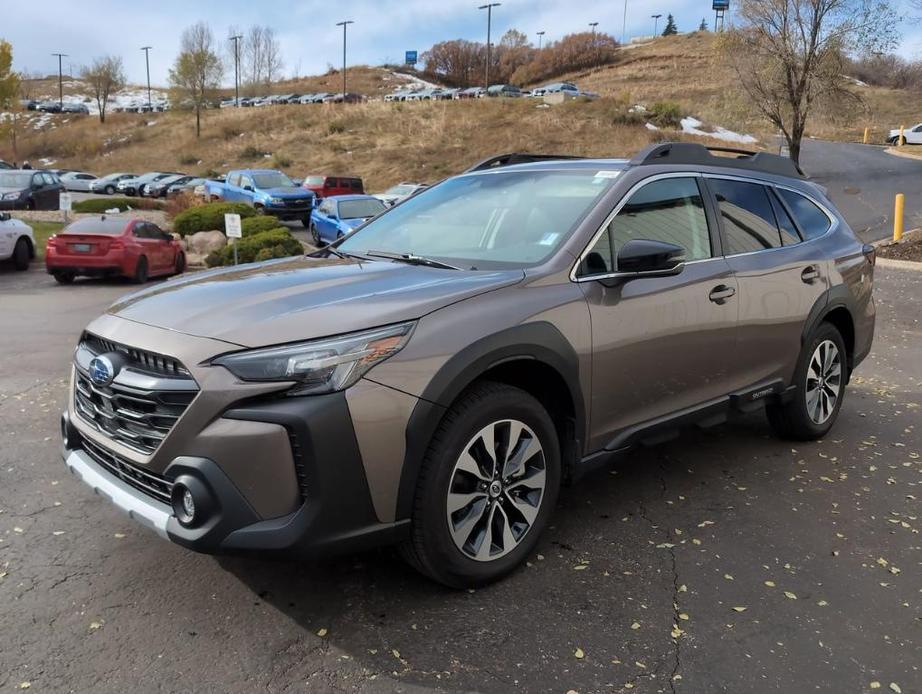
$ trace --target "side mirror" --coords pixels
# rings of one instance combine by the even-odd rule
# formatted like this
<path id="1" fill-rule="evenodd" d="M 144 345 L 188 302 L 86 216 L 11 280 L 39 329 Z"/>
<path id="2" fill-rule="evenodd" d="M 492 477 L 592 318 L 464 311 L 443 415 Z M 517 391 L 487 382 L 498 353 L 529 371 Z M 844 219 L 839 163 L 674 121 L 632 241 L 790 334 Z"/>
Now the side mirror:
<path id="1" fill-rule="evenodd" d="M 10 220 L 11 218 L 11 214 L 7 212 L 0 212 L 0 222 L 5 222 Z"/>
<path id="2" fill-rule="evenodd" d="M 648 277 L 655 276 L 668 276 L 678 274 L 684 269 L 685 257 L 685 250 L 681 246 L 665 242 L 641 239 L 628 241 L 620 250 L 617 257 L 617 272 L 626 275 L 636 275 Z"/>
<path id="3" fill-rule="evenodd" d="M 244 191 L 253 192 L 253 187 L 249 185 L 246 185 L 242 187 Z"/>

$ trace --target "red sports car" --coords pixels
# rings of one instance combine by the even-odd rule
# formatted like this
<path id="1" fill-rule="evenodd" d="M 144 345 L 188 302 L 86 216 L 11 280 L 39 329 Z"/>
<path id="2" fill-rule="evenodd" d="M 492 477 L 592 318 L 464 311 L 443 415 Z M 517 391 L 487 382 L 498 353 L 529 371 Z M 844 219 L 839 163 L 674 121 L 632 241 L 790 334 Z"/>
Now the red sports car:
<path id="1" fill-rule="evenodd" d="M 185 270 L 185 255 L 180 242 L 151 222 L 115 216 L 81 218 L 73 222 L 47 241 L 45 260 L 47 271 L 61 284 L 68 284 L 77 276 L 126 276 L 139 283 L 147 282 L 148 277 L 178 274 Z"/>

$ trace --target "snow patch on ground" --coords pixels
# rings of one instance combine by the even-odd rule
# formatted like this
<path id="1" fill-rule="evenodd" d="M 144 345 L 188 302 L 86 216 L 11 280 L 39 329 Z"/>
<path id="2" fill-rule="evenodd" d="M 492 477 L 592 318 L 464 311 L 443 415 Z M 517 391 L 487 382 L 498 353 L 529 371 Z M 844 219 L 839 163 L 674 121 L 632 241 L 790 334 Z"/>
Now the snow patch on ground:
<path id="1" fill-rule="evenodd" d="M 700 136 L 708 137 L 734 143 L 751 144 L 758 142 L 756 138 L 750 135 L 742 134 L 717 126 L 710 131 L 706 131 L 701 129 L 704 124 L 698 119 L 691 117 L 686 117 L 681 120 L 681 129 L 683 133 Z"/>
<path id="2" fill-rule="evenodd" d="M 441 88 L 441 85 L 436 84 L 422 79 L 415 76 L 397 72 L 391 72 L 391 75 L 400 80 L 407 83 L 407 88 L 414 89 L 434 89 Z"/>

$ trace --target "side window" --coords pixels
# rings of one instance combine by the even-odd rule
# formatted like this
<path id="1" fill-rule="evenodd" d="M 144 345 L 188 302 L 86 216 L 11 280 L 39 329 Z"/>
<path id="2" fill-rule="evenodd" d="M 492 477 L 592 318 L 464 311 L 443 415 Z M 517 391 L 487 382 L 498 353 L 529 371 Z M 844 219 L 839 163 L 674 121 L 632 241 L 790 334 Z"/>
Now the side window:
<path id="1" fill-rule="evenodd" d="M 145 223 L 139 222 L 134 225 L 132 229 L 132 233 L 135 238 L 148 238 L 147 228 Z"/>
<path id="2" fill-rule="evenodd" d="M 56 185 L 57 181 L 55 175 L 47 173 L 43 173 L 42 176 L 46 185 Z"/>
<path id="3" fill-rule="evenodd" d="M 709 179 L 708 183 L 712 188 L 716 196 L 725 234 L 725 255 L 730 255 L 781 247 L 781 237 L 767 191 L 763 185 L 740 181 L 720 179 Z"/>
<path id="4" fill-rule="evenodd" d="M 246 176 L 240 176 L 239 186 L 243 188 L 249 187 L 255 189 L 254 183 L 250 177 Z"/>
<path id="5" fill-rule="evenodd" d="M 362 185 L 362 181 L 359 179 L 351 179 L 351 187 L 354 191 L 361 192 L 363 188 Z"/>
<path id="6" fill-rule="evenodd" d="M 784 246 L 794 245 L 801 242 L 801 238 L 793 221 L 775 194 L 769 193 L 772 205 L 781 234 L 782 242 Z"/>
<path id="7" fill-rule="evenodd" d="M 831 225 L 829 217 L 816 205 L 803 195 L 786 189 L 777 189 L 780 195 L 790 209 L 806 240 L 816 238 L 826 233 Z"/>
<path id="8" fill-rule="evenodd" d="M 40 187 L 44 185 L 44 182 L 41 174 L 37 173 L 32 176 L 31 182 L 33 187 Z"/>
<path id="9" fill-rule="evenodd" d="M 663 179 L 649 183 L 634 193 L 610 223 L 584 260 L 581 275 L 603 274 L 617 271 L 617 253 L 629 240 L 652 240 L 672 243 L 685 249 L 687 260 L 698 260 L 711 257 L 711 246 L 703 200 L 696 178 L 675 177 Z"/>

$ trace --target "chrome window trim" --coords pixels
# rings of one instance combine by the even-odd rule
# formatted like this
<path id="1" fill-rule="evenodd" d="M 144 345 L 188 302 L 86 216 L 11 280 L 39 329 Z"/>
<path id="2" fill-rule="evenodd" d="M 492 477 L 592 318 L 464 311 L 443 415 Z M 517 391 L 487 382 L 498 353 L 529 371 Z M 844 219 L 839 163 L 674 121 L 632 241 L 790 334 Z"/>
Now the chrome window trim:
<path id="1" fill-rule="evenodd" d="M 604 274 L 595 274 L 580 277 L 577 273 L 578 269 L 585 258 L 613 220 L 636 191 L 645 186 L 659 180 L 671 178 L 702 178 L 703 176 L 700 172 L 684 171 L 682 172 L 670 172 L 658 174 L 645 178 L 635 184 L 626 192 L 610 214 L 606 218 L 579 255 L 571 269 L 569 275 L 570 281 L 578 283 L 588 281 L 595 281 L 603 279 L 625 277 L 641 277 L 636 273 L 622 273 L 616 272 Z M 684 265 L 709 261 L 724 257 L 722 256 L 711 256 L 710 258 L 706 258 L 684 262 Z M 711 230 L 709 226 L 708 231 L 710 237 Z"/>

